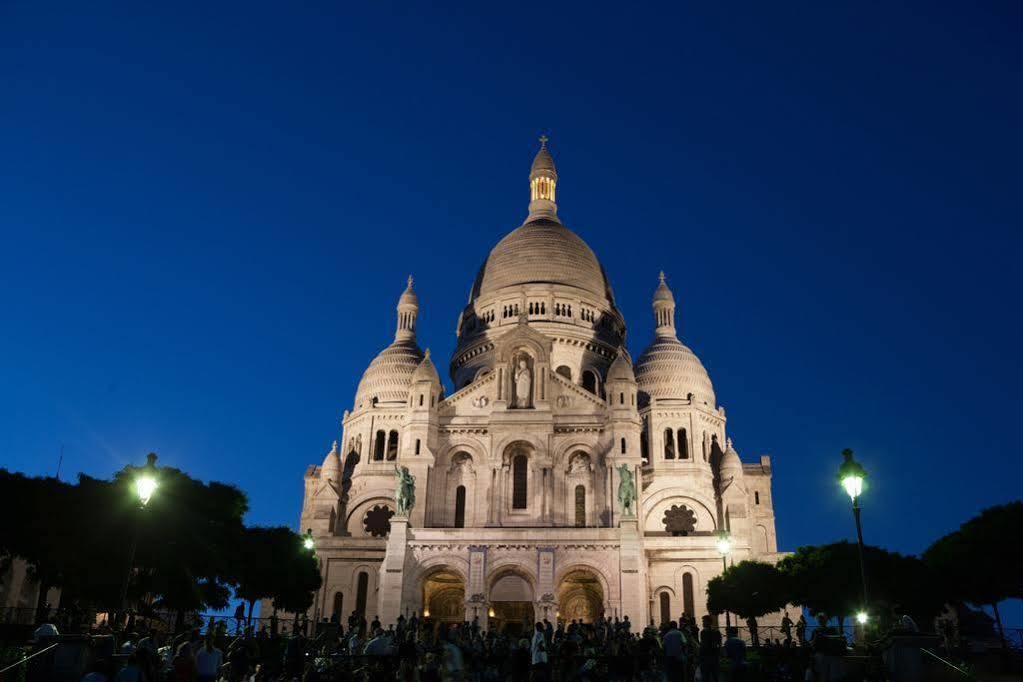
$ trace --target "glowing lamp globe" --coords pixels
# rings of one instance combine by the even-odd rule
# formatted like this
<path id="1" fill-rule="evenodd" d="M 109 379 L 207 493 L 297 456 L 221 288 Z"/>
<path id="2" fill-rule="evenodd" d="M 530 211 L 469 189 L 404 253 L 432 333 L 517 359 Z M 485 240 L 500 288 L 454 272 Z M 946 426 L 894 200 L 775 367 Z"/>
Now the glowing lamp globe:
<path id="1" fill-rule="evenodd" d="M 862 625 L 868 623 L 868 615 L 865 611 L 861 611 L 856 614 L 856 622 Z"/>
<path id="2" fill-rule="evenodd" d="M 862 494 L 866 471 L 860 464 L 853 459 L 853 453 L 851 449 L 846 449 L 842 452 L 844 460 L 839 469 L 838 478 L 842 486 L 851 499 L 854 501 Z"/>
<path id="3" fill-rule="evenodd" d="M 730 553 L 731 549 L 731 541 L 729 537 L 723 534 L 717 541 L 716 546 L 718 551 L 722 556 L 726 556 Z"/>
<path id="4" fill-rule="evenodd" d="M 141 476 L 135 481 L 138 498 L 144 507 L 149 501 L 158 485 L 156 479 L 150 476 Z"/>

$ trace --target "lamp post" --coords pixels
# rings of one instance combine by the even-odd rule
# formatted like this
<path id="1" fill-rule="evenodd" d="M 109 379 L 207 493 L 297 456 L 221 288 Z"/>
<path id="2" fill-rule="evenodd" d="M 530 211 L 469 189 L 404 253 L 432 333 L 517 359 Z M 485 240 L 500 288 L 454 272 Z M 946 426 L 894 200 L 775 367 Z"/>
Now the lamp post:
<path id="1" fill-rule="evenodd" d="M 868 594 L 864 557 L 864 550 L 860 508 L 858 500 L 863 491 L 864 481 L 866 477 L 866 470 L 853 457 L 853 451 L 847 448 L 842 451 L 843 461 L 838 472 L 838 480 L 850 498 L 856 526 L 858 551 L 862 586 L 862 598 L 863 610 L 857 614 L 857 621 L 861 624 L 865 624 L 868 618 L 867 612 Z"/>
<path id="2" fill-rule="evenodd" d="M 727 558 L 730 553 L 732 548 L 730 538 L 727 531 L 722 530 L 716 543 L 717 550 L 721 554 L 723 566 L 723 575 L 727 568 Z M 726 610 L 725 612 L 726 620 L 726 628 L 731 627 L 730 613 Z"/>
<path id="3" fill-rule="evenodd" d="M 148 453 L 147 462 L 134 481 L 135 493 L 139 503 L 135 514 L 133 534 L 129 552 L 128 567 L 122 587 L 120 603 L 123 611 L 128 612 L 127 597 L 131 576 L 134 570 L 134 563 L 138 538 L 140 517 L 141 513 L 146 507 L 158 486 L 155 463 L 157 458 L 156 453 Z"/>

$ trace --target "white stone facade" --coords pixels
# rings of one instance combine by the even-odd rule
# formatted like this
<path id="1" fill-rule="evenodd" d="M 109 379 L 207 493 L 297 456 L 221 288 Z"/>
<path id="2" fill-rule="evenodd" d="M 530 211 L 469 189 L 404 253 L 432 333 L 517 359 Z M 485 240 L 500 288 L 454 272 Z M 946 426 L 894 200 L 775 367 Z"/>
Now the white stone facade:
<path id="1" fill-rule="evenodd" d="M 643 623 L 687 612 L 698 618 L 706 612 L 706 583 L 723 569 L 715 540 L 724 528 L 731 534 L 734 562 L 751 557 L 773 562 L 778 557 L 772 501 L 770 458 L 743 465 L 726 434 L 726 418 L 703 364 L 676 336 L 674 298 L 662 275 L 654 296 L 655 338 L 634 365 L 624 347 L 625 326 L 600 263 L 586 244 L 559 221 L 555 199 L 557 176 L 551 156 L 543 144 L 530 173 L 531 202 L 526 222 L 499 242 L 480 271 L 458 323 L 458 345 L 449 365 L 455 392 L 446 396 L 430 354 L 421 352 L 416 339 L 417 298 L 410 281 L 399 301 L 396 339 L 373 360 L 360 382 L 352 411 L 344 414 L 342 441 L 306 473 L 301 528 L 314 533 L 324 581 L 311 615 L 344 619 L 355 609 L 386 623 L 414 612 L 449 621 L 478 618 L 484 625 L 554 617 L 590 620 L 601 613 Z M 415 503 L 407 518 L 395 516 L 395 467 L 407 467 L 415 479 Z M 638 499 L 635 515 L 624 515 L 617 495 L 622 464 L 635 473 Z"/>

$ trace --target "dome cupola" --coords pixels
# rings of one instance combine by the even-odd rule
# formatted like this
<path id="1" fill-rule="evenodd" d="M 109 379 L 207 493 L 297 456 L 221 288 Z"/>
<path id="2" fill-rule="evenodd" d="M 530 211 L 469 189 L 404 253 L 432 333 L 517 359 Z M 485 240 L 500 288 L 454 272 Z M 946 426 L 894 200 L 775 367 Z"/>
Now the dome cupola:
<path id="1" fill-rule="evenodd" d="M 716 402 L 713 386 L 706 370 L 696 355 L 678 339 L 675 323 L 675 300 L 662 271 L 653 301 L 653 309 L 655 320 L 655 338 L 638 359 L 635 368 L 636 379 L 640 391 L 653 399 L 684 399 L 691 395 L 694 402 L 705 404 L 713 408 Z"/>
<path id="2" fill-rule="evenodd" d="M 557 174 L 553 158 L 545 145 L 549 139 L 544 135 L 540 137 L 541 147 L 537 153 L 531 166 L 530 179 L 530 187 L 531 199 L 526 223 L 539 218 L 545 218 L 558 221 L 557 215 L 556 194 Z"/>
<path id="3" fill-rule="evenodd" d="M 397 307 L 397 322 L 394 342 L 377 355 L 363 374 L 358 386 L 355 399 L 355 410 L 359 411 L 375 405 L 403 405 L 407 400 L 413 374 L 424 358 L 424 354 L 417 344 L 415 334 L 418 311 L 418 300 L 413 288 L 413 280 L 410 276 L 405 290 L 399 300 Z"/>

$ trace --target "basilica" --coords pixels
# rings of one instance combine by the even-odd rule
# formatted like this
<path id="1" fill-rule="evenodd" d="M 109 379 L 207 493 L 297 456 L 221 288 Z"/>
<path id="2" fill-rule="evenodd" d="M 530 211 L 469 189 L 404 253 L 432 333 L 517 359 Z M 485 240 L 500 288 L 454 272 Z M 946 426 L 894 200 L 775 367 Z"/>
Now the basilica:
<path id="1" fill-rule="evenodd" d="M 397 301 L 395 339 L 370 361 L 343 421 L 343 435 L 320 464 L 307 469 L 300 528 L 313 536 L 324 582 L 309 616 L 346 618 L 353 611 L 386 623 L 415 614 L 443 622 L 477 621 L 490 628 L 544 619 L 591 621 L 602 615 L 644 623 L 706 614 L 706 583 L 722 571 L 721 536 L 731 539 L 730 563 L 750 558 L 770 562 L 778 560 L 769 456 L 744 464 L 726 431 L 726 417 L 704 365 L 679 336 L 675 299 L 664 274 L 650 273 L 655 334 L 635 361 L 625 347 L 626 326 L 601 263 L 586 243 L 560 220 L 556 203 L 557 171 L 543 137 L 529 174 L 530 201 L 525 222 L 496 243 L 477 275 L 457 323 L 457 347 L 448 365 L 453 393 L 447 394 L 431 354 L 420 349 L 416 326 L 419 303 L 411 278 Z"/>

